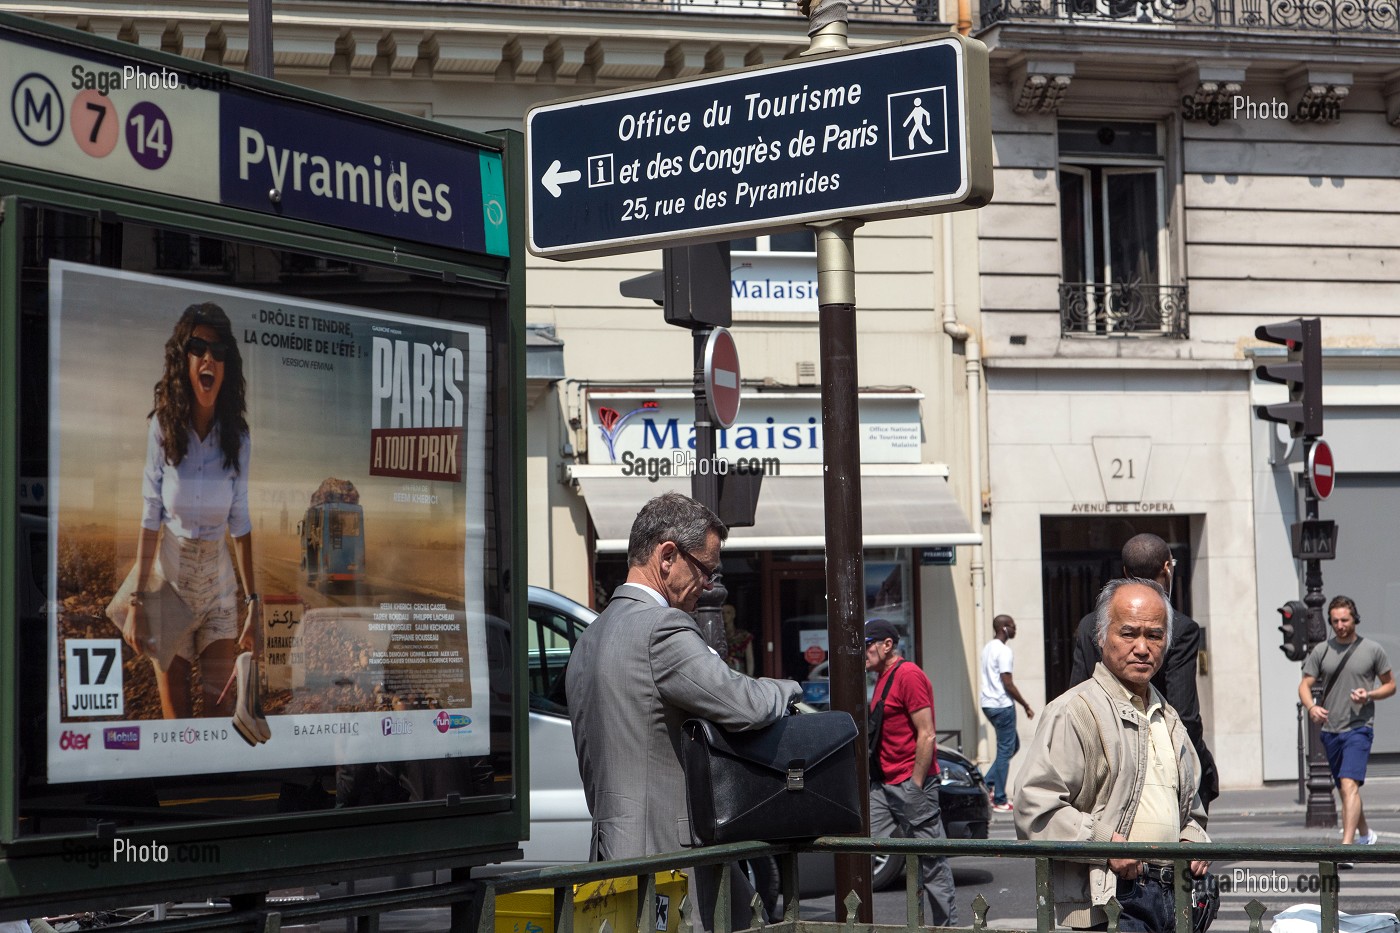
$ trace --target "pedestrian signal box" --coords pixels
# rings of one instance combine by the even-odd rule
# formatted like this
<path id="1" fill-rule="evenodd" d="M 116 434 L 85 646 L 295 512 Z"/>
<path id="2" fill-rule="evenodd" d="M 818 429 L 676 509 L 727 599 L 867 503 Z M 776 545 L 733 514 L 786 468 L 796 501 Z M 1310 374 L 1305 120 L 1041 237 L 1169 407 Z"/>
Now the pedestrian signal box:
<path id="1" fill-rule="evenodd" d="M 1300 560 L 1335 560 L 1338 534 L 1337 521 L 1312 519 L 1291 523 L 1290 532 L 1293 558 Z"/>
<path id="2" fill-rule="evenodd" d="M 77 909 L 251 894 L 324 880 L 469 866 L 513 857 L 525 832 L 526 723 L 523 648 L 512 635 L 525 609 L 523 501 L 523 137 L 469 133 L 123 43 L 0 13 L 0 76 L 14 125 L 0 136 L 0 482 L 0 679 L 9 693 L 0 706 L 0 921 Z"/>

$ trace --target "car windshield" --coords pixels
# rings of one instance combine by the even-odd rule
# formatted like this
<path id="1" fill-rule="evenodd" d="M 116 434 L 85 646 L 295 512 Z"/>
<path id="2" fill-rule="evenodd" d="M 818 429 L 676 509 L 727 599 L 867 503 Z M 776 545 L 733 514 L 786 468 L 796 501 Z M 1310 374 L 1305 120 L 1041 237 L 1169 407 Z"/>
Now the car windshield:
<path id="1" fill-rule="evenodd" d="M 529 620 L 527 636 L 530 709 L 534 711 L 563 716 L 568 714 L 564 685 L 566 664 L 578 638 L 593 616 L 592 612 L 577 604 L 553 605 L 532 597 L 529 608 Z"/>

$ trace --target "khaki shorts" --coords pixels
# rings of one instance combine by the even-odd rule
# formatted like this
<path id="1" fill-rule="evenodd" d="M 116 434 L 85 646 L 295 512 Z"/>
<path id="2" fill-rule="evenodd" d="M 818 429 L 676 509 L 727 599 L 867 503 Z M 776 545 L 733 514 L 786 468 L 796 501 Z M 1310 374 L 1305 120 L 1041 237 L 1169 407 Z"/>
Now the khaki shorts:
<path id="1" fill-rule="evenodd" d="M 177 644 L 175 655 L 191 662 L 216 641 L 237 639 L 240 633 L 236 576 L 226 539 L 202 540 L 180 538 L 167 531 L 161 537 L 160 560 L 166 578 L 193 613 L 195 625 Z"/>

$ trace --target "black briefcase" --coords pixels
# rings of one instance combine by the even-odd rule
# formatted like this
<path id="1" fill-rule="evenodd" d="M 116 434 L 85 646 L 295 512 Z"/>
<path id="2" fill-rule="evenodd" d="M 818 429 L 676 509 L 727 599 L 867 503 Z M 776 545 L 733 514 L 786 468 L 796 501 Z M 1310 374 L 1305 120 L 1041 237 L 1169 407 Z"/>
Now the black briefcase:
<path id="1" fill-rule="evenodd" d="M 691 831 L 705 845 L 750 840 L 768 841 L 854 833 L 861 829 L 861 809 L 855 757 L 856 726 L 851 715 L 841 710 L 785 717 L 760 731 L 728 732 L 705 720 L 686 720 L 683 756 Z"/>

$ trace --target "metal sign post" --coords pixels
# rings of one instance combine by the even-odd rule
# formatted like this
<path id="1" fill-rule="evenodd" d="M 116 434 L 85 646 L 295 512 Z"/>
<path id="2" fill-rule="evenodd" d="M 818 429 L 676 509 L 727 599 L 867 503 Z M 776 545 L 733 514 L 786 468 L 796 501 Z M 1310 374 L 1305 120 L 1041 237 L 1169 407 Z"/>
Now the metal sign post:
<path id="1" fill-rule="evenodd" d="M 706 348 L 714 328 L 700 325 L 692 330 L 694 363 L 693 391 L 695 402 L 695 467 L 691 476 L 691 496 L 717 514 L 719 510 L 719 478 L 713 469 L 716 449 L 716 429 L 707 396 Z M 722 608 L 728 597 L 728 592 L 721 579 L 716 581 L 709 589 L 702 591 L 694 615 L 707 643 L 724 659 L 729 660 L 728 640 L 723 623 Z"/>
<path id="2" fill-rule="evenodd" d="M 715 334 L 724 334 L 732 351 L 734 344 L 725 327 L 732 321 L 732 300 L 729 282 L 729 248 L 727 244 L 709 244 L 701 246 L 668 248 L 665 252 L 661 282 L 665 321 L 692 331 L 693 359 L 692 389 L 694 400 L 695 458 L 691 474 L 691 497 L 725 519 L 721 505 L 721 477 L 717 471 L 715 423 L 727 428 L 737 415 L 739 387 L 737 351 L 732 354 L 733 396 L 724 413 L 729 417 L 716 417 L 712 397 L 715 388 L 713 366 Z M 728 659 L 728 640 L 721 612 L 729 594 L 720 577 L 709 589 L 702 591 L 694 615 L 707 643 L 721 658 Z"/>
<path id="3" fill-rule="evenodd" d="M 1337 812 L 1330 769 L 1322 743 L 1320 725 L 1308 717 L 1308 773 L 1305 824 L 1308 828 L 1337 826 Z M 1306 590 L 1303 601 L 1308 606 L 1307 637 L 1309 649 L 1326 640 L 1327 624 L 1323 609 L 1326 599 L 1324 594 L 1320 558 L 1310 557 L 1304 561 Z M 1324 442 L 1312 437 L 1305 437 L 1305 461 L 1310 468 L 1298 477 L 1304 494 L 1305 524 L 1317 522 L 1319 499 L 1315 480 L 1311 473 L 1316 445 Z M 1322 701 L 1323 683 L 1315 680 L 1312 691 L 1314 705 Z M 1330 494 L 1330 475 L 1327 489 Z"/>
<path id="4" fill-rule="evenodd" d="M 823 480 L 826 535 L 826 573 L 831 709 L 849 712 L 860 727 L 856 762 L 858 786 L 868 786 L 866 703 L 863 625 L 864 599 L 862 497 L 860 476 L 857 353 L 853 249 L 854 232 L 859 221 L 840 221 L 817 229 L 820 363 L 822 378 Z M 863 855 L 837 855 L 835 875 L 838 893 L 854 891 L 860 900 L 856 920 L 861 923 L 872 923 L 871 860 Z M 868 795 L 861 795 L 863 833 L 869 833 Z M 837 898 L 838 921 L 848 922 L 842 897 Z"/>
<path id="5" fill-rule="evenodd" d="M 823 490 L 826 543 L 827 618 L 831 709 L 849 712 L 858 725 L 856 765 L 858 786 L 869 787 L 867 701 L 865 688 L 863 534 L 860 470 L 854 234 L 861 221 L 844 219 L 816 226 L 823 445 Z M 838 922 L 873 923 L 871 860 L 861 854 L 835 856 L 836 910 Z M 810 54 L 829 48 L 846 48 L 845 4 L 804 3 L 810 22 Z M 861 794 L 862 834 L 870 834 L 868 794 Z M 858 900 L 854 918 L 848 916 L 846 898 L 853 894 Z"/>
<path id="6" fill-rule="evenodd" d="M 1320 560 L 1335 557 L 1335 522 L 1330 529 L 1324 529 L 1318 519 L 1319 494 L 1324 498 L 1331 492 L 1332 480 L 1330 449 L 1320 438 L 1323 432 L 1321 321 L 1317 318 L 1298 319 L 1261 325 L 1254 332 L 1259 339 L 1288 347 L 1287 360 L 1260 364 L 1255 371 L 1260 380 L 1288 386 L 1288 402 L 1256 406 L 1256 415 L 1263 420 L 1289 425 L 1291 437 L 1303 439 L 1306 468 L 1297 480 L 1303 494 L 1304 520 L 1290 528 L 1295 558 L 1305 561 L 1306 646 L 1309 650 L 1326 640 L 1326 624 L 1323 613 L 1324 598 Z M 1308 718 L 1308 767 L 1306 820 L 1307 827 L 1335 827 L 1337 819 L 1328 764 L 1321 745 L 1319 725 Z M 1314 683 L 1313 702 L 1321 701 L 1322 684 Z"/>
<path id="7" fill-rule="evenodd" d="M 271 0 L 248 0 L 249 39 L 248 44 L 248 71 L 253 74 L 271 78 L 274 74 L 272 25 L 273 21 Z"/>

